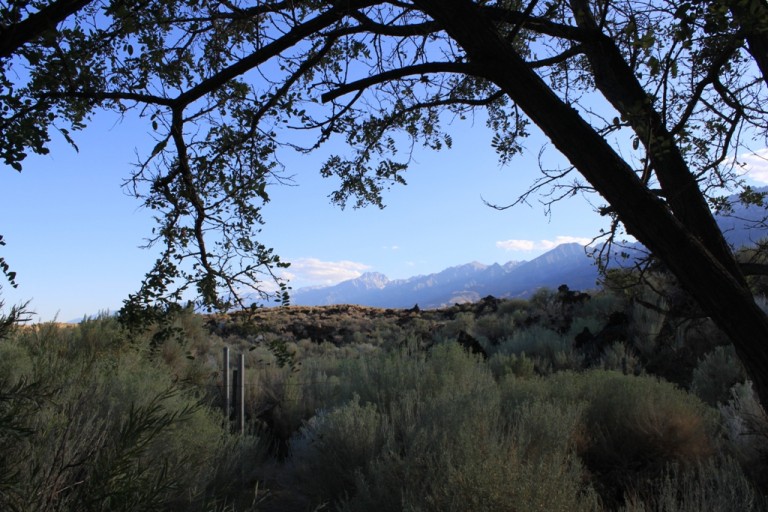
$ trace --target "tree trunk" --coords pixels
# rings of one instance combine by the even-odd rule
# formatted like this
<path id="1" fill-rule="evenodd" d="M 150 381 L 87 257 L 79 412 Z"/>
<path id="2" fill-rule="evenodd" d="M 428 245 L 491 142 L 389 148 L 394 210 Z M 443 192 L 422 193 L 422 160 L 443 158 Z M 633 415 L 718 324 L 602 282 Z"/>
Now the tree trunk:
<path id="1" fill-rule="evenodd" d="M 768 85 L 768 4 L 763 0 L 724 0 L 730 10 L 733 17 L 745 34 L 749 51 L 757 64 L 767 85 Z"/>
<path id="2" fill-rule="evenodd" d="M 572 108 L 559 99 L 555 94 L 496 31 L 493 25 L 470 0 L 413 0 L 416 4 L 442 25 L 446 31 L 466 52 L 471 62 L 485 70 L 483 76 L 496 84 L 532 119 L 596 190 L 612 205 L 629 232 L 665 263 L 706 312 L 731 339 L 752 380 L 763 408 L 768 410 L 768 328 L 768 318 L 757 305 L 747 286 L 707 249 L 661 200 L 649 191 L 629 166 L 592 127 Z"/>
<path id="3" fill-rule="evenodd" d="M 621 53 L 614 40 L 603 33 L 593 18 L 586 0 L 570 0 L 577 25 L 591 34 L 582 44 L 594 77 L 596 87 L 618 112 L 625 117 L 645 147 L 651 164 L 660 184 L 663 196 L 673 213 L 733 275 L 742 285 L 746 283 L 704 197 L 700 192 L 696 178 L 691 172 L 672 134 L 668 131 L 662 118 Z M 724 50 L 730 55 L 736 50 L 735 46 Z"/>

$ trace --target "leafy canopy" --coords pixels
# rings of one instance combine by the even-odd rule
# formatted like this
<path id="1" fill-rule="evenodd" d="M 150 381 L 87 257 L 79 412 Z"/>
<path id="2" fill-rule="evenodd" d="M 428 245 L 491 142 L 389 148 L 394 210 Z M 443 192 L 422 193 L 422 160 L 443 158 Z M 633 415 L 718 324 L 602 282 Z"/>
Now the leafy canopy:
<path id="1" fill-rule="evenodd" d="M 401 184 L 415 146 L 439 150 L 452 145 L 447 123 L 481 114 L 495 134 L 490 142 L 504 164 L 521 150 L 531 121 L 514 97 L 499 86 L 487 64 L 471 56 L 446 28 L 454 7 L 471 5 L 533 71 L 631 166 L 644 187 L 653 191 L 684 223 L 694 219 L 677 200 L 674 164 L 693 177 L 697 194 L 721 205 L 717 192 L 738 182 L 729 154 L 766 135 L 766 87 L 756 43 L 765 38 L 768 21 L 758 1 L 675 2 L 664 0 L 447 1 L 439 9 L 430 1 L 338 0 L 334 1 L 144 0 L 140 2 L 55 0 L 0 3 L 0 154 L 5 164 L 21 172 L 27 153 L 47 154 L 52 134 L 59 134 L 76 147 L 76 137 L 97 109 L 142 117 L 157 141 L 151 153 L 142 155 L 124 186 L 157 216 L 148 245 L 163 249 L 138 292 L 127 300 L 128 310 L 179 299 L 193 286 L 203 306 L 227 308 L 244 292 L 259 291 L 265 298 L 273 293 L 265 281 L 279 283 L 278 298 L 287 302 L 287 287 L 275 271 L 286 265 L 272 250 L 258 242 L 262 206 L 269 201 L 269 187 L 287 180 L 279 155 L 286 150 L 310 152 L 332 138 L 343 139 L 350 151 L 330 156 L 320 170 L 323 176 L 336 178 L 340 186 L 331 199 L 342 206 L 382 205 L 382 191 L 394 184 Z M 541 179 L 531 187 L 553 200 L 575 192 L 594 193 L 594 188 L 569 169 L 542 170 Z M 600 210 L 612 217 L 611 239 L 624 219 L 609 206 Z"/>

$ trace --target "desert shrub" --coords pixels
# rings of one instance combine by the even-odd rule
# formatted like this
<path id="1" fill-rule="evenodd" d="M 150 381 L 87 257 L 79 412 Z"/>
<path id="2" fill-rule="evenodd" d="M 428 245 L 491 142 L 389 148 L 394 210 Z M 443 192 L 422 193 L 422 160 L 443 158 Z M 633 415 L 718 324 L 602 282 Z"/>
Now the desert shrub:
<path id="1" fill-rule="evenodd" d="M 532 305 L 528 300 L 520 299 L 507 299 L 500 302 L 498 310 L 498 313 L 502 315 L 509 315 L 520 314 L 520 316 L 526 315 L 532 309 Z"/>
<path id="2" fill-rule="evenodd" d="M 624 311 L 627 306 L 627 302 L 625 298 L 618 294 L 604 290 L 596 292 L 589 291 L 591 295 L 590 299 L 582 303 L 578 310 L 578 317 L 589 318 L 595 318 L 599 319 L 603 322 L 613 313 L 619 311 Z"/>
<path id="3" fill-rule="evenodd" d="M 341 407 L 323 412 L 308 423 L 294 447 L 294 462 L 312 479 L 322 472 L 320 485 L 314 484 L 306 492 L 314 492 L 314 504 L 337 503 L 340 510 L 375 510 L 380 511 L 421 510 L 447 511 L 456 510 L 514 510 L 522 503 L 549 510 L 593 510 L 595 505 L 594 496 L 583 484 L 581 465 L 571 449 L 571 428 L 579 417 L 579 410 L 560 411 L 547 404 L 530 406 L 513 417 L 502 417 L 498 386 L 482 363 L 454 344 L 436 346 L 428 355 L 384 354 L 346 369 L 360 394 Z"/>
<path id="4" fill-rule="evenodd" d="M 692 464 L 709 457 L 714 451 L 714 437 L 717 431 L 717 414 L 695 397 L 669 383 L 645 376 L 634 376 L 598 370 L 581 373 L 561 372 L 545 379 L 537 378 L 524 380 L 508 378 L 501 382 L 503 411 L 512 417 L 522 404 L 540 401 L 564 404 L 583 403 L 585 406 L 578 434 L 576 448 L 585 465 L 594 475 L 594 485 L 608 504 L 620 502 L 624 492 L 638 481 L 657 476 L 668 463 Z"/>
<path id="5" fill-rule="evenodd" d="M 717 347 L 703 358 L 693 373 L 691 389 L 701 400 L 713 406 L 727 402 L 731 395 L 731 389 L 734 385 L 745 381 L 746 375 L 742 365 L 732 345 Z"/>
<path id="6" fill-rule="evenodd" d="M 210 512 L 215 511 L 228 512 L 260 510 L 256 505 L 267 497 L 268 492 L 261 482 L 264 478 L 267 456 L 265 444 L 261 438 L 254 436 L 234 436 L 226 435 L 216 440 L 215 451 L 211 454 L 212 458 L 209 462 L 214 471 L 205 482 L 205 493 L 193 500 L 176 501 L 174 509 L 181 511 L 189 510 Z"/>
<path id="7" fill-rule="evenodd" d="M 574 318 L 568 332 L 565 337 L 572 342 L 574 341 L 576 335 L 582 332 L 586 327 L 592 334 L 596 334 L 601 330 L 605 323 L 605 318 L 600 317 L 593 315 L 581 316 Z"/>
<path id="8" fill-rule="evenodd" d="M 25 500 L 23 490 L 24 471 L 26 460 L 20 448 L 33 433 L 30 424 L 45 397 L 51 391 L 46 389 L 37 382 L 28 382 L 25 377 L 12 378 L 4 374 L 0 374 L 0 510 L 17 510 L 21 508 Z"/>
<path id="9" fill-rule="evenodd" d="M 766 501 L 745 475 L 739 463 L 729 457 L 717 457 L 691 465 L 683 466 L 673 464 L 667 467 L 661 477 L 627 493 L 626 504 L 620 511 L 624 512 L 699 512 L 705 510 L 709 512 L 757 512 L 766 510 Z"/>
<path id="10" fill-rule="evenodd" d="M 538 325 L 517 331 L 510 337 L 503 339 L 498 348 L 498 352 L 502 354 L 519 354 L 524 353 L 530 356 L 539 356 L 547 358 L 552 358 L 556 352 L 571 351 L 572 341 L 566 337 L 552 330 Z"/>
<path id="11" fill-rule="evenodd" d="M 340 359 L 326 353 L 303 358 L 293 367 L 283 367 L 270 363 L 265 363 L 263 358 L 252 368 L 246 368 L 246 415 L 250 420 L 249 430 L 271 439 L 273 453 L 280 453 L 282 457 L 288 453 L 290 437 L 297 431 L 304 421 L 313 416 L 318 409 L 331 407 L 343 403 L 344 399 L 339 397 L 340 380 L 339 375 Z"/>
<path id="12" fill-rule="evenodd" d="M 493 381 L 486 367 L 482 365 L 478 356 L 469 355 L 462 347 L 455 343 L 444 343 L 437 345 L 427 352 L 419 350 L 408 350 L 394 351 L 356 360 L 343 360 L 340 369 L 340 397 L 348 401 L 355 393 L 359 396 L 362 403 L 372 402 L 384 406 L 397 400 L 403 393 L 414 392 L 420 397 L 431 397 L 453 389 L 464 389 L 468 392 L 479 386 L 489 387 L 493 385 Z"/>
<path id="13" fill-rule="evenodd" d="M 29 302 L 23 303 L 6 308 L 6 304 L 0 295 L 0 341 L 10 338 L 18 330 L 19 326 L 31 320 L 32 312 L 28 309 Z M 0 284 L 0 292 L 3 290 Z"/>
<path id="14" fill-rule="evenodd" d="M 731 390 L 731 398 L 725 403 L 719 405 L 719 410 L 722 416 L 729 451 L 744 467 L 753 480 L 762 488 L 768 487 L 768 461 L 765 456 L 768 452 L 768 417 L 761 406 L 751 383 L 748 381 L 743 384 L 737 384 Z"/>
<path id="15" fill-rule="evenodd" d="M 444 324 L 440 330 L 440 336 L 446 339 L 455 338 L 462 331 L 469 333 L 472 332 L 475 325 L 476 319 L 473 312 L 461 312 L 456 314 L 454 318 Z"/>
<path id="16" fill-rule="evenodd" d="M 541 310 L 547 310 L 552 304 L 556 302 L 556 297 L 557 293 L 556 291 L 546 287 L 539 288 L 530 298 L 529 302 L 532 307 Z"/>
<path id="17" fill-rule="evenodd" d="M 354 487 L 356 473 L 365 469 L 371 461 L 379 455 L 386 439 L 385 423 L 381 421 L 381 416 L 373 404 L 361 405 L 357 396 L 348 403 L 332 410 L 322 410 L 305 424 L 301 431 L 292 441 L 293 461 L 298 465 L 297 472 L 304 477 L 303 491 L 319 502 L 337 501 Z"/>
<path id="18" fill-rule="evenodd" d="M 67 344 L 71 355 L 87 357 L 107 353 L 119 347 L 125 340 L 125 335 L 122 328 L 117 320 L 107 312 L 101 312 L 93 318 L 84 318 L 75 328 L 59 329 L 59 334 L 67 337 Z"/>
<path id="19" fill-rule="evenodd" d="M 640 301 L 633 301 L 630 310 L 631 325 L 630 330 L 631 342 L 644 358 L 652 358 L 657 346 L 657 341 L 666 321 L 667 315 L 663 312 L 668 309 L 668 305 L 664 297 L 644 287 L 642 291 L 638 291 Z"/>
<path id="20" fill-rule="evenodd" d="M 294 372 L 295 381 L 301 386 L 302 394 L 303 410 L 313 412 L 322 408 L 336 405 L 341 403 L 338 390 L 340 383 L 339 377 L 341 361 L 337 358 L 325 357 L 311 357 L 303 360 L 299 371 Z M 363 357 L 369 352 L 365 348 L 357 357 Z M 372 352 L 378 350 L 371 347 Z"/>
<path id="21" fill-rule="evenodd" d="M 493 344 L 498 343 L 503 338 L 511 336 L 517 328 L 515 319 L 512 315 L 490 314 L 482 316 L 476 320 L 471 334 L 476 337 L 482 337 L 488 340 Z"/>
<path id="22" fill-rule="evenodd" d="M 186 347 L 202 348 L 210 345 L 211 339 L 215 336 L 211 333 L 211 329 L 206 325 L 206 320 L 202 315 L 196 314 L 193 307 L 187 307 L 182 310 L 176 319 L 175 324 L 181 331 L 182 344 Z"/>
<path id="23" fill-rule="evenodd" d="M 541 325 L 535 325 L 528 328 L 516 331 L 513 335 L 502 340 L 500 344 L 495 348 L 497 354 L 505 355 L 514 354 L 519 355 L 524 354 L 533 361 L 536 371 L 541 374 L 546 374 L 556 371 L 579 368 L 583 365 L 581 356 L 573 350 L 572 345 L 573 338 L 568 335 L 563 335 Z"/>
<path id="24" fill-rule="evenodd" d="M 557 511 L 596 510 L 595 496 L 583 485 L 581 465 L 569 449 L 570 423 L 579 415 L 564 415 L 550 407 L 536 404 L 521 411 L 513 425 L 509 425 L 500 417 L 496 395 L 466 397 L 419 410 L 421 414 L 407 418 L 415 425 L 394 449 L 387 449 L 364 470 L 356 473 L 356 492 L 342 503 L 341 510 L 495 511 L 516 510 L 524 503 L 527 510 L 543 509 Z M 406 402 L 402 410 L 413 411 L 413 405 Z M 392 415 L 393 425 L 399 425 L 398 416 Z"/>
<path id="25" fill-rule="evenodd" d="M 185 363 L 185 350 L 180 340 L 174 338 L 166 341 L 158 348 L 158 353 L 162 361 L 171 368 L 172 371 L 177 372 L 181 371 Z"/>
<path id="26" fill-rule="evenodd" d="M 619 371 L 626 374 L 640 374 L 642 371 L 642 365 L 640 360 L 635 351 L 624 343 L 620 342 L 616 342 L 605 348 L 600 358 L 600 367 L 605 370 Z"/>
<path id="27" fill-rule="evenodd" d="M 23 345 L 19 344 L 16 339 L 0 342 L 0 376 L 6 379 L 6 381 L 15 383 L 24 375 L 30 375 L 32 370 L 32 361 L 27 350 Z"/>
<path id="28" fill-rule="evenodd" d="M 526 356 L 525 353 L 517 354 L 501 354 L 497 353 L 490 357 L 487 361 L 488 368 L 490 369 L 496 379 L 498 380 L 508 375 L 513 375 L 520 378 L 527 378 L 534 375 L 534 361 Z"/>
<path id="29" fill-rule="evenodd" d="M 31 459 L 36 461 L 30 477 L 36 488 L 35 495 L 48 497 L 42 508 L 48 508 L 52 499 L 64 510 L 130 510 L 159 507 L 164 503 L 180 500 L 185 496 L 196 498 L 204 492 L 206 482 L 216 471 L 211 465 L 224 434 L 220 426 L 220 417 L 187 397 L 162 375 L 142 365 L 122 361 L 120 366 L 87 376 L 88 382 L 74 381 L 67 384 L 70 391 L 59 392 L 52 407 L 41 410 L 35 427 L 37 442 L 30 445 Z M 81 479 L 85 482 L 70 493 L 61 493 L 64 489 Z M 47 468 L 45 472 L 36 471 L 41 467 Z M 36 481 L 34 474 L 44 476 Z"/>
<path id="30" fill-rule="evenodd" d="M 603 471 L 616 471 L 621 472 L 646 467 L 652 470 L 669 461 L 694 462 L 713 453 L 712 438 L 715 427 L 715 419 L 711 411 L 694 397 L 668 383 L 649 378 L 624 376 L 615 374 L 594 372 L 588 375 L 583 393 L 589 404 L 585 420 L 589 439 L 581 451 L 588 466 Z"/>
<path id="31" fill-rule="evenodd" d="M 7 443 L 1 432 L 0 457 L 2 468 L 11 468 L 12 482 L 0 491 L 0 509 L 33 511 L 186 510 L 206 509 L 222 491 L 221 483 L 245 473 L 243 464 L 239 462 L 237 472 L 230 471 L 234 461 L 242 460 L 229 435 L 221 426 L 221 413 L 208 408 L 174 378 L 162 362 L 147 358 L 140 351 L 115 349 L 94 355 L 91 334 L 80 335 L 75 328 L 57 329 L 50 325 L 18 334 L 28 342 L 29 374 L 21 377 L 35 383 L 38 389 L 33 396 L 25 399 L 23 384 L 2 384 L 12 398 L 10 410 L 16 410 L 14 442 Z M 247 456 L 257 461 L 258 451 L 252 442 Z M 114 346 L 107 340 L 101 347 Z M 61 349 L 75 346 L 73 352 Z M 235 497 L 241 492 L 229 489 Z"/>

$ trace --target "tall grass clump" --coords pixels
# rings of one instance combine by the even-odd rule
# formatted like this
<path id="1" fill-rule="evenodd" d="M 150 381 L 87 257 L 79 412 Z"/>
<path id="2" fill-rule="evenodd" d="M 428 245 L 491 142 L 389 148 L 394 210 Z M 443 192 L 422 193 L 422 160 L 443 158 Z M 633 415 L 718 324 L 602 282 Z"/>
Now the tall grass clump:
<path id="1" fill-rule="evenodd" d="M 625 505 L 620 512 L 733 512 L 760 512 L 766 510 L 766 499 L 755 488 L 753 484 L 745 475 L 741 466 L 734 459 L 727 457 L 716 457 L 699 463 L 685 466 L 670 464 L 658 478 L 628 492 Z"/>

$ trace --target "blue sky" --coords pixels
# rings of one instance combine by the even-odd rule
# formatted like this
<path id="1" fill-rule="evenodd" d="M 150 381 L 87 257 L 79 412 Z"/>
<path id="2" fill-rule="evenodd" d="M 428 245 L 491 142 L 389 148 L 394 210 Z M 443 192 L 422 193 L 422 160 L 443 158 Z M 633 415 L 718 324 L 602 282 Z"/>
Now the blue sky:
<path id="1" fill-rule="evenodd" d="M 339 209 L 327 199 L 337 183 L 318 176 L 323 153 L 308 156 L 294 154 L 285 156 L 286 173 L 295 176 L 295 186 L 272 188 L 271 201 L 264 209 L 265 224 L 260 240 L 293 265 L 287 272 L 293 287 L 333 284 L 372 271 L 382 272 L 392 279 L 437 272 L 447 267 L 474 261 L 489 263 L 532 259 L 561 242 L 588 240 L 608 225 L 583 198 L 577 196 L 557 203 L 549 219 L 535 196 L 531 204 L 497 212 L 482 202 L 508 203 L 524 192 L 538 175 L 538 151 L 545 140 L 535 133 L 528 139 L 528 152 L 502 169 L 490 144 L 490 135 L 482 122 L 464 122 L 453 127 L 454 148 L 440 152 L 418 151 L 406 177 L 409 185 L 392 188 L 385 196 L 386 208 Z M 74 135 L 81 151 L 77 153 L 55 134 L 51 155 L 29 157 L 21 174 L 7 167 L 0 168 L 0 232 L 8 243 L 0 251 L 18 275 L 17 290 L 3 283 L 2 297 L 8 305 L 30 300 L 39 320 L 69 321 L 104 310 L 117 310 L 129 293 L 134 292 L 157 254 L 139 247 L 154 225 L 151 215 L 120 188 L 139 152 L 145 155 L 153 145 L 143 121 L 127 118 L 120 123 L 115 114 L 99 114 L 85 131 Z M 756 157 L 751 164 L 758 182 L 768 182 L 765 159 Z"/>

